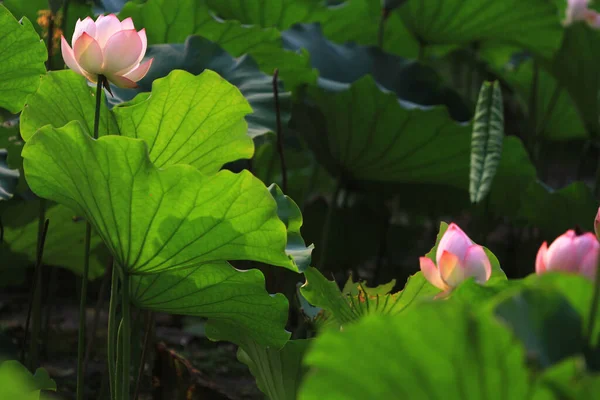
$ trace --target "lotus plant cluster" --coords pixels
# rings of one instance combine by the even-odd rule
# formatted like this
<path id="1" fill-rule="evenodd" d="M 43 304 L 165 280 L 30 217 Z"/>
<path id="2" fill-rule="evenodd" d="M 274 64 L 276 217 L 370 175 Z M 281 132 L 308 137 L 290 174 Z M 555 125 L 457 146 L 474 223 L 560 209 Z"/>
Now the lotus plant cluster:
<path id="1" fill-rule="evenodd" d="M 420 267 L 423 274 L 430 283 L 440 289 L 446 294 L 467 279 L 472 278 L 479 284 L 485 284 L 490 278 L 492 273 L 491 262 L 483 247 L 474 243 L 458 225 L 451 223 L 443 235 L 438 245 L 435 255 L 435 262 L 429 257 L 420 257 Z M 535 262 L 535 270 L 537 274 L 555 271 L 579 274 L 592 280 L 596 277 L 600 247 L 600 208 L 595 219 L 595 228 L 596 234 L 589 232 L 578 233 L 574 230 L 569 230 L 557 238 L 549 246 L 546 241 L 539 248 Z"/>

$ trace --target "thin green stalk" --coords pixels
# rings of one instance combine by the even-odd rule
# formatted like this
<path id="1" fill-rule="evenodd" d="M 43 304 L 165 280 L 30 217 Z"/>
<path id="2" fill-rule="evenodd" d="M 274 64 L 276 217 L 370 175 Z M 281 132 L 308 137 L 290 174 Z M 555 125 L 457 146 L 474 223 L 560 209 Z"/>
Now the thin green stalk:
<path id="1" fill-rule="evenodd" d="M 115 394 L 112 395 L 111 399 L 117 400 L 121 400 L 122 396 L 123 380 L 122 381 L 123 373 L 123 366 L 121 362 L 117 362 L 115 366 L 115 371 L 116 375 L 115 378 Z M 118 328 L 116 340 L 116 355 L 117 361 L 121 359 L 123 351 L 123 320 L 121 320 Z M 129 400 L 128 398 L 124 400 Z"/>
<path id="2" fill-rule="evenodd" d="M 122 366 L 122 400 L 129 400 L 130 386 L 130 381 L 129 377 L 131 361 L 130 359 L 131 353 L 131 320 L 130 293 L 129 276 L 125 270 L 122 275 L 122 287 L 121 291 L 122 297 L 122 356 L 121 362 Z"/>
<path id="3" fill-rule="evenodd" d="M 82 276 L 81 292 L 79 314 L 78 358 L 77 367 L 77 387 L 76 400 L 83 400 L 84 396 L 84 368 L 86 332 L 86 308 L 87 292 L 91 246 L 91 236 L 92 228 L 89 220 L 86 224 L 86 229 L 84 241 L 85 252 L 84 259 L 84 266 Z M 93 134 L 94 139 L 98 138 L 102 92 L 104 77 L 99 74 L 96 89 L 96 97 Z"/>
<path id="4" fill-rule="evenodd" d="M 328 258 L 329 254 L 329 244 L 331 231 L 331 227 L 333 220 L 338 198 L 343 186 L 343 180 L 341 176 L 337 180 L 335 190 L 330 204 L 327 213 L 322 233 L 321 244 L 319 268 L 322 272 L 326 270 L 329 262 Z"/>
<path id="5" fill-rule="evenodd" d="M 596 321 L 598 318 L 598 310 L 600 299 L 600 258 L 599 258 L 596 272 L 597 270 L 594 286 L 594 288 L 588 321 L 588 329 L 586 335 L 587 341 L 591 349 L 594 344 L 594 337 L 593 337 L 595 326 Z"/>
<path id="6" fill-rule="evenodd" d="M 111 289 L 108 319 L 108 329 L 107 352 L 110 390 L 111 392 L 111 399 L 115 399 L 117 395 L 117 388 L 116 359 L 118 333 L 117 316 L 117 312 L 119 301 L 118 290 L 119 292 L 119 278 L 117 266 L 113 264 L 112 271 Z"/>

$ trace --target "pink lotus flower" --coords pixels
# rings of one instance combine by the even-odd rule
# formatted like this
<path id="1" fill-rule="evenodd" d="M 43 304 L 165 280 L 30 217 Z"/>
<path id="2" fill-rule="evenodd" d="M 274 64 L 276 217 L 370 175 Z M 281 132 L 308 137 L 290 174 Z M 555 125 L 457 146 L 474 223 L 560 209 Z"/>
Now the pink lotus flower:
<path id="1" fill-rule="evenodd" d="M 103 75 L 111 82 L 120 88 L 133 88 L 138 87 L 136 83 L 146 75 L 152 63 L 153 58 L 140 65 L 146 52 L 147 44 L 145 29 L 137 32 L 130 17 L 121 22 L 114 14 L 106 16 L 99 16 L 95 22 L 90 17 L 77 21 L 72 40 L 72 49 L 62 35 L 61 43 L 63 58 L 68 67 L 77 73 L 84 76 L 90 81 L 96 83 L 99 75 Z"/>
<path id="2" fill-rule="evenodd" d="M 476 282 L 482 284 L 488 281 L 491 275 L 491 264 L 482 246 L 475 244 L 456 224 L 451 223 L 439 243 L 436 253 L 436 264 L 427 257 L 420 257 L 420 267 L 425 277 L 430 283 L 446 292 L 451 290 L 470 277 L 474 277 Z"/>
<path id="3" fill-rule="evenodd" d="M 589 0 L 568 0 L 568 2 L 565 19 L 563 21 L 563 25 L 567 26 L 579 21 L 584 21 L 593 28 L 600 28 L 600 15 L 594 10 L 588 8 Z"/>
<path id="4" fill-rule="evenodd" d="M 536 273 L 539 274 L 549 271 L 563 271 L 581 274 L 592 279 L 594 279 L 596 273 L 598 256 L 600 248 L 600 244 L 594 234 L 588 232 L 581 235 L 577 235 L 574 230 L 568 230 L 566 233 L 560 236 L 548 247 L 547 242 L 543 243 L 538 252 L 536 259 Z"/>

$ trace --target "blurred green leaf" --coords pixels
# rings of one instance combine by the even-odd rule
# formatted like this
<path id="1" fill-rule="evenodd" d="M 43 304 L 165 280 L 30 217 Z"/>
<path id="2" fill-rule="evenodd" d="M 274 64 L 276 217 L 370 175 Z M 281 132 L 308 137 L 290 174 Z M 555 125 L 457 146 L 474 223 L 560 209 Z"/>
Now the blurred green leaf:
<path id="1" fill-rule="evenodd" d="M 33 376 L 22 364 L 17 361 L 11 360 L 0 362 L 0 398 L 7 399 L 30 400 L 36 400 L 40 399 L 40 390 L 49 390 L 56 391 L 56 385 L 54 381 L 50 379 L 48 374 L 43 368 L 38 368 Z"/>
<path id="2" fill-rule="evenodd" d="M 504 135 L 504 114 L 500 84 L 497 81 L 493 83 L 483 82 L 477 104 L 473 126 L 471 145 L 470 195 L 472 203 L 478 203 L 484 199 L 489 192 L 495 175 L 501 160 Z"/>
<path id="3" fill-rule="evenodd" d="M 303 358 L 313 340 L 306 339 L 288 341 L 283 348 L 279 349 L 259 345 L 249 341 L 239 348 L 237 355 L 239 361 L 247 365 L 255 378 L 260 389 L 270 400 L 296 400 L 298 391 L 307 368 L 302 365 Z"/>
<path id="4" fill-rule="evenodd" d="M 288 301 L 282 294 L 270 295 L 265 289 L 264 275 L 258 270 L 239 271 L 235 269 L 225 261 L 205 263 L 195 267 L 173 270 L 151 275 L 135 276 L 132 280 L 132 301 L 141 308 L 158 312 L 207 317 L 206 336 L 213 340 L 225 340 L 240 344 L 250 340 L 256 341 L 260 345 L 282 347 L 289 338 L 289 333 L 285 331 L 288 311 Z"/>
<path id="5" fill-rule="evenodd" d="M 543 371 L 541 375 L 536 379 L 536 386 L 531 400 L 587 400 L 596 397 L 600 390 L 600 375 L 594 374 L 586 373 L 585 368 L 585 361 L 578 357 L 574 357 L 558 363 Z"/>
<path id="6" fill-rule="evenodd" d="M 217 172 L 225 163 L 243 158 L 249 158 L 253 155 L 254 147 L 252 140 L 247 134 L 247 125 L 243 117 L 252 112 L 252 108 L 236 87 L 232 85 L 214 72 L 207 70 L 196 76 L 184 71 L 173 71 L 166 77 L 153 82 L 151 95 L 141 94 L 140 97 L 112 109 L 122 136 L 143 139 L 148 145 L 150 161 L 160 168 L 176 164 L 186 164 L 194 166 L 204 173 L 211 174 Z"/>
<path id="7" fill-rule="evenodd" d="M 25 17 L 19 23 L 4 5 L 0 4 L 0 106 L 14 113 L 20 112 L 28 95 L 36 91 L 40 83 L 40 77 L 45 71 L 44 63 L 47 58 L 46 48 L 29 20 Z"/>
<path id="8" fill-rule="evenodd" d="M 87 218 L 115 257 L 116 262 L 131 274 L 145 274 L 227 260 L 251 260 L 284 267 L 297 271 L 297 265 L 285 254 L 286 228 L 278 218 L 275 201 L 261 182 L 245 170 L 237 175 L 225 170 L 208 177 L 189 165 L 174 165 L 160 170 L 149 161 L 147 145 L 142 140 L 116 136 L 106 136 L 94 141 L 84 130 L 76 120 L 63 128 L 57 129 L 47 126 L 38 131 L 28 142 L 23 151 L 25 175 L 32 190 L 41 197 L 56 201 L 69 207 Z M 62 153 L 71 154 L 69 158 L 58 158 L 53 155 Z"/>
<path id="9" fill-rule="evenodd" d="M 491 318 L 484 315 L 474 316 L 467 307 L 449 302 L 423 304 L 399 315 L 370 316 L 341 331 L 327 331 L 317 338 L 305 358 L 311 369 L 301 390 L 299 399 L 388 399 L 399 398 L 422 399 L 499 399 L 524 400 L 528 398 L 529 384 L 529 372 L 524 362 L 524 351 L 507 330 Z"/>

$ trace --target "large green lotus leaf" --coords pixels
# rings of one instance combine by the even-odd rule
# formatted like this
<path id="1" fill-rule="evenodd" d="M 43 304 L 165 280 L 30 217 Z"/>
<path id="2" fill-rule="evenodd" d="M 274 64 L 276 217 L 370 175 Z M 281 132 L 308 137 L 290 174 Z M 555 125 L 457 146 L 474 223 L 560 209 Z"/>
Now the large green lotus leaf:
<path id="1" fill-rule="evenodd" d="M 535 180 L 522 195 L 523 200 L 518 215 L 540 228 L 549 240 L 576 226 L 580 227 L 585 231 L 593 231 L 594 216 L 598 209 L 598 203 L 589 187 L 584 182 L 575 182 L 558 190 L 554 190 Z M 548 218 L 549 214 L 553 218 Z"/>
<path id="2" fill-rule="evenodd" d="M 106 136 L 94 141 L 84 130 L 79 122 L 75 121 L 62 128 L 44 127 L 33 136 L 23 150 L 25 176 L 31 188 L 38 196 L 56 201 L 71 208 L 85 217 L 94 227 L 120 265 L 131 274 L 155 273 L 175 268 L 196 266 L 203 263 L 231 260 L 252 260 L 297 270 L 293 262 L 285 253 L 286 229 L 278 217 L 275 201 L 261 182 L 246 171 L 236 174 L 224 170 L 208 177 L 190 165 L 176 165 L 161 169 L 154 166 L 148 157 L 148 146 L 141 140 L 118 136 Z M 58 157 L 67 153 L 71 157 Z"/>
<path id="3" fill-rule="evenodd" d="M 597 94 L 600 87 L 600 78 L 597 73 L 597 67 L 600 62 L 600 56 L 596 50 L 600 45 L 600 32 L 590 28 L 584 24 L 580 23 L 573 25 L 566 29 L 562 46 L 550 64 L 550 68 L 561 84 L 569 93 L 577 105 L 580 112 L 590 131 L 595 134 L 599 133 L 598 118 L 599 103 Z"/>
<path id="4" fill-rule="evenodd" d="M 582 328 L 582 318 L 578 313 L 560 293 L 538 288 L 526 288 L 516 293 L 506 296 L 496 302 L 494 309 L 495 315 L 506 324 L 521 341 L 527 350 L 530 359 L 544 369 L 566 358 L 583 353 L 585 345 Z"/>
<path id="5" fill-rule="evenodd" d="M 39 89 L 27 99 L 27 104 L 21 116 L 20 124 L 21 136 L 27 142 L 37 130 L 46 125 L 50 125 L 54 127 L 59 128 L 74 120 L 80 121 L 91 135 L 93 131 L 95 108 L 95 88 L 88 86 L 86 79 L 70 70 L 49 71 L 42 79 Z M 99 136 L 119 133 L 114 117 L 110 113 L 105 102 L 102 102 L 99 130 Z"/>
<path id="6" fill-rule="evenodd" d="M 322 399 L 381 399 L 408 398 L 417 400 L 431 399 L 524 400 L 528 398 L 529 385 L 529 372 L 524 362 L 524 350 L 504 327 L 487 315 L 474 316 L 467 306 L 449 301 L 423 304 L 399 315 L 370 316 L 341 331 L 326 331 L 314 341 L 304 360 L 311 368 L 301 389 L 299 399 L 303 400 Z"/>
<path id="7" fill-rule="evenodd" d="M 243 25 L 239 21 L 223 20 L 216 18 L 207 5 L 205 0 L 150 0 L 144 3 L 129 1 L 123 8 L 119 15 L 120 18 L 132 17 L 136 24 L 136 28 L 146 27 L 148 35 L 148 44 L 173 43 L 183 43 L 189 35 L 196 34 L 218 44 L 231 55 L 237 57 L 247 53 L 252 55 L 262 71 L 271 74 L 278 67 L 288 90 L 302 83 L 310 83 L 316 81 L 316 73 L 311 70 L 307 54 L 287 51 L 282 48 L 280 34 L 278 30 L 272 27 L 262 28 L 258 26 Z"/>
<path id="8" fill-rule="evenodd" d="M 3 261 L 3 266 L 14 268 L 21 268 L 34 265 L 36 256 L 38 229 L 39 201 L 15 201 L 2 209 L 0 213 L 4 227 L 4 241 L 0 246 L 0 257 Z M 79 275 L 82 275 L 84 256 L 84 245 L 85 221 L 65 206 L 59 205 L 50 205 L 46 211 L 46 217 L 49 221 L 48 233 L 46 238 L 43 258 L 44 264 L 66 268 Z M 107 254 L 101 240 L 97 235 L 93 235 L 92 240 L 89 278 L 94 279 L 102 275 L 107 261 Z"/>
<path id="9" fill-rule="evenodd" d="M 140 94 L 141 99 L 134 99 L 132 104 L 126 103 L 113 109 L 114 114 L 122 136 L 142 139 L 148 144 L 150 160 L 158 167 L 181 164 L 193 165 L 202 172 L 210 174 L 218 171 L 225 163 L 239 159 L 252 157 L 254 150 L 253 140 L 246 134 L 247 125 L 243 117 L 253 111 L 239 90 L 214 72 L 207 70 L 197 76 L 184 71 L 177 70 L 172 72 L 165 78 L 154 81 L 151 95 Z"/>
<path id="10" fill-rule="evenodd" d="M 409 1 L 395 11 L 401 14 L 403 20 L 407 27 L 424 44 L 457 44 L 464 45 L 469 43 L 486 41 L 511 43 L 530 50 L 545 57 L 551 57 L 560 46 L 563 33 L 557 6 L 548 0 L 506 0 L 502 1 L 488 0 L 425 0 L 415 2 Z"/>
<path id="11" fill-rule="evenodd" d="M 311 305 L 325 310 L 328 320 L 333 322 L 340 326 L 359 320 L 361 317 L 372 314 L 397 314 L 406 310 L 409 306 L 413 306 L 424 300 L 430 300 L 441 291 L 426 281 L 422 273 L 418 272 L 409 278 L 403 291 L 391 293 L 392 287 L 388 285 L 378 292 L 361 284 L 358 290 L 349 290 L 341 291 L 336 282 L 327 280 L 317 269 L 311 267 L 304 271 L 306 281 L 300 289 L 300 293 Z"/>
<path id="12" fill-rule="evenodd" d="M 133 277 L 132 284 L 132 300 L 138 307 L 154 311 L 204 317 L 208 318 L 206 329 L 207 336 L 213 340 L 225 340 L 240 344 L 249 339 L 265 346 L 282 347 L 289 338 L 289 333 L 285 331 L 288 313 L 288 301 L 282 294 L 270 295 L 265 289 L 264 275 L 258 270 L 241 271 L 234 268 L 225 261 L 206 263 L 195 267 L 166 271 L 158 274 Z"/>
<path id="13" fill-rule="evenodd" d="M 302 363 L 304 356 L 313 340 L 308 339 L 289 340 L 282 349 L 262 346 L 252 341 L 247 341 L 238 350 L 237 356 L 239 361 L 246 364 L 255 378 L 260 389 L 270 400 L 297 400 L 297 393 L 307 369 Z"/>
<path id="14" fill-rule="evenodd" d="M 297 51 L 305 48 L 310 53 L 312 66 L 319 71 L 318 85 L 324 89 L 333 90 L 340 90 L 348 87 L 353 83 L 366 75 L 372 75 L 375 81 L 384 88 L 394 92 L 400 99 L 423 105 L 445 105 L 449 110 L 451 116 L 458 121 L 467 121 L 471 119 L 472 113 L 458 94 L 444 84 L 441 78 L 435 70 L 419 62 L 386 53 L 375 47 L 359 46 L 353 43 L 337 44 L 326 39 L 321 32 L 321 26 L 317 24 L 299 24 L 281 33 L 285 49 Z"/>
<path id="15" fill-rule="evenodd" d="M 40 390 L 47 390 L 56 391 L 56 383 L 49 376 L 47 371 L 39 367 L 33 375 L 27 368 L 15 360 L 7 360 L 0 363 L 0 398 L 7 399 L 32 400 L 36 400 L 40 399 Z"/>
<path id="16" fill-rule="evenodd" d="M 40 82 L 40 77 L 45 71 L 44 63 L 47 58 L 46 48 L 29 20 L 23 17 L 20 24 L 5 7 L 0 4 L 0 106 L 14 113 L 20 112 L 28 95 L 36 91 Z"/>
<path id="17" fill-rule="evenodd" d="M 174 69 L 181 69 L 196 75 L 206 70 L 213 70 L 239 89 L 253 109 L 253 113 L 246 116 L 248 124 L 248 134 L 253 137 L 277 130 L 272 78 L 261 72 L 253 59 L 246 55 L 238 58 L 234 58 L 222 49 L 219 45 L 199 36 L 189 36 L 184 44 L 166 44 L 150 46 L 145 57 L 154 59 L 152 67 L 147 75 L 139 82 L 137 90 L 113 88 L 114 97 L 108 100 L 114 104 L 118 104 L 124 101 L 131 100 L 138 92 L 149 92 L 152 88 L 152 83 L 157 79 L 166 76 Z M 289 120 L 290 104 L 289 99 L 290 93 L 284 91 L 280 82 L 280 89 L 281 119 L 285 123 Z"/>
<path id="18" fill-rule="evenodd" d="M 537 63 L 537 84 L 533 85 L 534 75 L 534 62 L 531 57 L 519 63 L 510 62 L 515 52 L 506 51 L 514 48 L 502 46 L 488 46 L 480 54 L 497 74 L 515 90 L 523 107 L 529 112 L 529 117 L 536 119 L 536 131 L 545 138 L 551 140 L 572 140 L 589 137 L 581 115 L 571 95 L 543 64 Z M 535 110 L 529 110 L 533 87 L 535 87 Z"/>
<path id="19" fill-rule="evenodd" d="M 444 107 L 436 107 L 423 109 L 413 103 L 399 102 L 395 94 L 383 92 L 369 75 L 357 81 L 347 90 L 335 93 L 312 87 L 308 89 L 310 101 L 315 104 L 298 103 L 294 106 L 291 125 L 302 133 L 319 160 L 333 175 L 351 181 L 372 181 L 386 183 L 419 183 L 444 184 L 462 188 L 468 187 L 470 144 L 470 129 L 468 125 L 461 125 L 452 120 Z"/>
<path id="20" fill-rule="evenodd" d="M 286 252 L 294 261 L 299 271 L 302 272 L 311 264 L 311 256 L 314 245 L 306 246 L 300 230 L 303 223 L 302 213 L 297 205 L 291 198 L 284 194 L 280 188 L 275 183 L 268 187 L 270 193 L 277 203 L 277 211 L 279 219 L 284 223 L 287 229 L 287 239 Z"/>
<path id="21" fill-rule="evenodd" d="M 14 191 L 20 175 L 18 170 L 9 169 L 7 161 L 8 155 L 8 150 L 0 148 L 0 200 L 7 200 L 12 198 Z"/>

